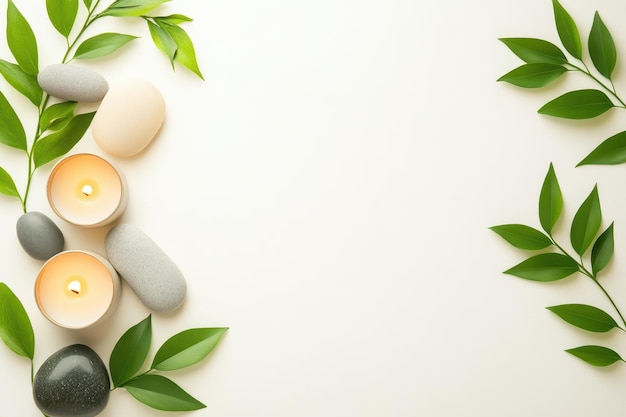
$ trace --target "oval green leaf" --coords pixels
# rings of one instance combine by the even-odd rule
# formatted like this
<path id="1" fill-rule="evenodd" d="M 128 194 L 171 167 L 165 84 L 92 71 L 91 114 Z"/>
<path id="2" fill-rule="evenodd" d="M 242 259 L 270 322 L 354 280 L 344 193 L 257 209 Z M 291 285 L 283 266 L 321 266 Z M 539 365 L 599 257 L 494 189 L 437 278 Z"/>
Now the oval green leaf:
<path id="1" fill-rule="evenodd" d="M 589 165 L 612 165 L 624 163 L 626 162 L 626 131 L 623 131 L 605 140 L 580 162 L 576 166 Z"/>
<path id="2" fill-rule="evenodd" d="M 490 229 L 499 235 L 513 246 L 520 249 L 529 250 L 538 250 L 546 248 L 553 244 L 550 238 L 540 231 L 529 226 L 518 224 L 507 224 L 490 227 Z"/>
<path id="3" fill-rule="evenodd" d="M 76 102 L 61 102 L 48 107 L 44 110 L 40 118 L 39 127 L 39 131 L 43 133 L 49 130 L 57 131 L 63 128 L 67 125 L 74 115 L 74 111 L 77 104 Z"/>
<path id="4" fill-rule="evenodd" d="M 171 1 L 172 0 L 117 0 L 101 13 L 97 16 L 142 16 L 164 3 Z"/>
<path id="5" fill-rule="evenodd" d="M 569 304 L 549 307 L 546 308 L 568 323 L 581 329 L 593 332 L 607 332 L 618 327 L 616 321 L 608 314 L 602 310 L 592 306 L 581 304 Z"/>
<path id="6" fill-rule="evenodd" d="M 184 30 L 179 26 L 165 23 L 160 26 L 168 32 L 176 44 L 177 46 L 177 50 L 175 58 L 175 61 L 179 63 L 194 73 L 200 78 L 204 80 L 203 76 L 198 66 L 194 46 L 192 40 Z"/>
<path id="7" fill-rule="evenodd" d="M 543 183 L 540 194 L 539 203 L 539 217 L 541 225 L 545 232 L 550 235 L 554 226 L 559 218 L 563 208 L 563 199 L 560 187 L 554 169 L 553 164 L 551 163 Z"/>
<path id="8" fill-rule="evenodd" d="M 67 39 L 73 27 L 78 11 L 78 0 L 46 0 L 46 8 L 50 21 L 57 31 Z"/>
<path id="9" fill-rule="evenodd" d="M 179 333 L 173 336 L 165 342 L 157 352 L 154 358 L 151 368 L 157 370 L 168 371 L 186 368 L 199 362 L 207 356 L 216 346 L 228 328 L 197 328 L 187 330 Z"/>
<path id="10" fill-rule="evenodd" d="M 169 59 L 173 68 L 174 61 L 178 48 L 175 42 L 169 33 L 162 28 L 158 25 L 148 20 L 147 21 L 149 31 L 152 39 L 157 48 L 163 52 Z"/>
<path id="11" fill-rule="evenodd" d="M 559 65 L 567 63 L 567 58 L 559 48 L 550 42 L 544 40 L 532 38 L 499 38 L 511 51 L 525 62 L 528 63 L 542 63 Z"/>
<path id="12" fill-rule="evenodd" d="M 566 93 L 546 104 L 538 110 L 538 113 L 555 117 L 574 119 L 585 119 L 597 117 L 613 107 L 615 107 L 606 94 L 601 91 L 593 89 L 586 89 L 584 90 L 579 90 Z"/>
<path id="13" fill-rule="evenodd" d="M 8 0 L 7 17 L 7 25 L 6 29 L 7 41 L 10 50 L 20 67 L 26 72 L 34 75 L 38 75 L 38 52 L 36 38 L 28 22 L 14 4 L 12 0 Z"/>
<path id="14" fill-rule="evenodd" d="M 600 74 L 609 79 L 610 79 L 616 64 L 617 56 L 617 51 L 612 36 L 597 12 L 596 11 L 589 38 L 588 45 L 590 56 L 594 65 Z"/>
<path id="15" fill-rule="evenodd" d="M 151 314 L 148 317 L 126 331 L 117 342 L 111 354 L 109 362 L 109 368 L 111 375 L 112 382 L 114 387 L 120 387 L 130 380 L 140 369 L 144 363 L 148 354 L 151 343 L 152 335 Z"/>
<path id="16" fill-rule="evenodd" d="M 37 107 L 42 103 L 43 91 L 37 81 L 37 77 L 31 74 L 26 73 L 20 66 L 0 59 L 0 73 L 10 85 L 23 95 Z"/>
<path id="17" fill-rule="evenodd" d="M 19 193 L 13 179 L 7 171 L 0 167 L 0 193 L 10 196 L 15 197 L 19 197 Z"/>
<path id="18" fill-rule="evenodd" d="M 601 225 L 602 216 L 597 186 L 594 186 L 593 190 L 581 205 L 574 217 L 570 231 L 570 239 L 573 249 L 581 256 L 585 253 L 595 238 Z"/>
<path id="19" fill-rule="evenodd" d="M 566 351 L 591 365 L 601 367 L 608 366 L 618 361 L 624 360 L 613 350 L 605 347 L 592 345 L 588 345 L 566 350 Z"/>
<path id="20" fill-rule="evenodd" d="M 20 150 L 27 151 L 27 141 L 25 132 L 22 123 L 12 107 L 4 95 L 0 91 L 0 115 L 3 115 L 0 118 L 0 143 Z"/>
<path id="21" fill-rule="evenodd" d="M 504 272 L 504 273 L 516 276 L 525 279 L 534 281 L 547 282 L 556 281 L 565 278 L 579 270 L 576 261 L 565 255 L 557 253 L 547 253 L 534 256 L 526 260 Z"/>
<path id="22" fill-rule="evenodd" d="M 64 128 L 56 132 L 52 133 L 36 142 L 33 148 L 33 159 L 35 163 L 35 167 L 38 168 L 51 161 L 69 152 L 82 138 L 90 125 L 96 112 L 91 112 L 77 115 L 71 119 Z"/>
<path id="23" fill-rule="evenodd" d="M 579 31 L 573 19 L 570 15 L 557 0 L 553 0 L 553 7 L 556 26 L 559 37 L 566 50 L 574 57 L 578 59 L 582 59 L 582 46 Z"/>
<path id="24" fill-rule="evenodd" d="M 536 88 L 543 87 L 551 83 L 557 79 L 568 70 L 566 68 L 560 65 L 541 63 L 532 63 L 523 65 L 509 72 L 498 79 L 497 81 L 503 81 L 524 88 Z"/>
<path id="25" fill-rule="evenodd" d="M 614 253 L 614 225 L 612 222 L 611 225 L 601 234 L 593 245 L 591 254 L 592 274 L 596 275 L 608 265 Z"/>
<path id="26" fill-rule="evenodd" d="M 178 24 L 186 22 L 190 22 L 194 20 L 191 18 L 181 14 L 171 14 L 173 15 L 155 17 L 154 20 L 158 22 L 160 22 L 172 24 Z"/>
<path id="27" fill-rule="evenodd" d="M 129 42 L 138 38 L 135 36 L 118 33 L 102 33 L 86 40 L 78 46 L 73 59 L 92 59 L 106 56 L 116 51 Z"/>
<path id="28" fill-rule="evenodd" d="M 131 395 L 139 401 L 155 409 L 165 411 L 191 411 L 207 407 L 185 391 L 171 380 L 160 375 L 142 375 L 128 382 L 124 387 Z"/>
<path id="29" fill-rule="evenodd" d="M 28 358 L 32 361 L 34 357 L 35 342 L 33 329 L 28 315 L 21 302 L 5 283 L 0 283 L 0 337 L 7 347 L 17 354 Z"/>

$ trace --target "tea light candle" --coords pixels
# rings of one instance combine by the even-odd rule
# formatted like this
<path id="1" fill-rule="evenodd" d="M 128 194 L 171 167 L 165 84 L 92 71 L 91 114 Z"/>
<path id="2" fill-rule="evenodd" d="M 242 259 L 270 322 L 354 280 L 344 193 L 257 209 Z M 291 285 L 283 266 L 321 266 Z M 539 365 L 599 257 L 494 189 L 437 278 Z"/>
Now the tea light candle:
<path id="1" fill-rule="evenodd" d="M 52 171 L 48 180 L 47 191 L 48 200 L 53 210 L 59 217 L 68 222 L 83 227 L 94 227 L 106 225 L 119 217 L 125 209 L 127 201 L 127 186 L 125 178 L 121 171 L 108 161 L 96 155 L 86 153 L 71 155 L 59 161 Z"/>
<path id="2" fill-rule="evenodd" d="M 35 286 L 35 297 L 37 305 L 44 316 L 53 323 L 59 326 L 72 329 L 84 328 L 101 322 L 107 319 L 117 306 L 121 285 L 119 276 L 113 267 L 105 258 L 95 253 L 87 251 L 66 251 L 58 254 L 48 260 L 43 266 L 38 275 Z"/>

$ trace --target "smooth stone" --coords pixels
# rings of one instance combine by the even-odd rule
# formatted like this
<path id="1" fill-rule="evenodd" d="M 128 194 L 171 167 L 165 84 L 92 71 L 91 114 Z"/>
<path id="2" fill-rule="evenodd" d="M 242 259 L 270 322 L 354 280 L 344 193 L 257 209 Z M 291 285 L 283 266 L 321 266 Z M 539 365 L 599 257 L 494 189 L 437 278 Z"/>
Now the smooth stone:
<path id="1" fill-rule="evenodd" d="M 109 88 L 106 79 L 97 73 L 87 68 L 69 64 L 53 64 L 43 69 L 39 74 L 37 78 L 38 82 L 42 89 L 50 95 L 64 100 L 80 102 L 96 102 L 102 100 Z"/>
<path id="2" fill-rule="evenodd" d="M 101 149 L 112 155 L 122 157 L 129 157 L 137 154 L 149 145 L 156 136 L 162 125 L 165 117 L 165 102 L 159 90 L 148 81 L 140 79 L 132 79 L 113 84 L 99 106 L 91 126 L 93 139 Z"/>
<path id="3" fill-rule="evenodd" d="M 62 232 L 54 222 L 44 214 L 36 211 L 32 211 L 26 213 L 19 217 L 16 226 L 17 237 L 22 247 L 28 255 L 36 259 L 42 260 L 46 260 L 59 253 L 64 250 L 64 237 Z"/>
<path id="4" fill-rule="evenodd" d="M 97 415 L 106 407 L 110 393 L 110 382 L 106 366 L 96 352 L 83 344 L 74 344 L 66 347 L 51 355 L 42 365 L 35 376 L 33 383 L 33 394 L 35 402 L 40 411 L 50 417 L 92 417 Z"/>
<path id="5" fill-rule="evenodd" d="M 149 308 L 155 311 L 165 313 L 176 309 L 184 302 L 187 287 L 185 279 L 181 271 L 154 241 L 138 228 L 129 224 L 119 224 L 110 230 L 105 239 L 105 247 L 107 258 L 120 275 L 129 285 L 141 301 Z"/>

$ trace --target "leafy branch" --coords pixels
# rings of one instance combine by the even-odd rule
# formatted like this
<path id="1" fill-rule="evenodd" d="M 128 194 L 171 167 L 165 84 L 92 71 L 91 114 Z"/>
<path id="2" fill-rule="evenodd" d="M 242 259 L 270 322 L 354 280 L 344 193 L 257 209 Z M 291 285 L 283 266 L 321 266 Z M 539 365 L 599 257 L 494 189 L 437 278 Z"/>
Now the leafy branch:
<path id="1" fill-rule="evenodd" d="M 613 108 L 626 109 L 626 103 L 616 90 L 613 79 L 613 73 L 617 60 L 617 51 L 612 35 L 598 13 L 595 13 L 587 44 L 590 60 L 597 74 L 593 74 L 583 55 L 583 45 L 578 28 L 574 20 L 558 0 L 552 0 L 554 16 L 558 36 L 563 47 L 572 60 L 569 59 L 560 47 L 546 40 L 534 38 L 503 38 L 499 39 L 525 63 L 497 79 L 524 88 L 537 88 L 544 87 L 552 83 L 568 72 L 581 73 L 591 80 L 599 88 L 570 91 L 548 102 L 538 110 L 539 114 L 568 119 L 588 119 L 597 117 Z M 591 164 L 606 165 L 626 163 L 626 130 L 605 140 L 581 161 L 578 166 Z"/>
<path id="2" fill-rule="evenodd" d="M 204 408 L 205 405 L 193 397 L 170 379 L 155 373 L 182 369 L 197 364 L 208 356 L 216 347 L 228 328 L 199 328 L 189 329 L 176 334 L 165 341 L 157 351 L 148 370 L 138 373 L 146 360 L 151 345 L 152 331 L 151 315 L 129 329 L 119 339 L 110 355 L 109 368 L 113 389 L 124 388 L 137 400 L 153 408 L 166 411 L 188 411 Z M 0 338 L 8 348 L 17 354 L 30 360 L 31 368 L 31 384 L 34 374 L 35 337 L 30 319 L 22 304 L 6 284 L 0 282 Z"/>
<path id="3" fill-rule="evenodd" d="M 29 144 L 24 127 L 18 115 L 5 95 L 0 91 L 0 113 L 4 115 L 0 120 L 0 143 L 24 152 L 27 158 L 27 176 L 24 192 L 19 191 L 13 178 L 4 168 L 0 167 L 0 193 L 19 199 L 24 213 L 28 211 L 27 204 L 33 177 L 38 168 L 69 152 L 81 139 L 89 127 L 95 113 L 75 114 L 76 103 L 67 101 L 51 104 L 49 94 L 42 89 L 37 80 L 39 69 L 38 44 L 32 28 L 12 0 L 8 0 L 6 39 L 15 63 L 0 59 L 0 73 L 12 87 L 26 98 L 36 107 L 38 114 L 37 123 L 33 137 Z M 105 17 L 138 18 L 146 21 L 152 38 L 158 49 L 164 52 L 172 64 L 177 63 L 203 78 L 198 66 L 193 42 L 179 24 L 192 21 L 189 17 L 177 14 L 168 16 L 151 16 L 145 15 L 162 4 L 172 0 L 116 0 L 100 11 L 101 0 L 81 0 L 87 12 L 83 21 L 77 22 L 79 0 L 46 0 L 46 8 L 49 19 L 55 29 L 65 40 L 66 48 L 60 61 L 63 65 L 75 61 L 106 57 L 138 37 L 129 34 L 105 32 L 83 40 L 85 34 L 95 22 Z"/>
<path id="4" fill-rule="evenodd" d="M 539 220 L 542 230 L 521 224 L 505 224 L 489 228 L 516 248 L 528 251 L 550 250 L 534 255 L 503 272 L 527 280 L 541 282 L 554 282 L 578 273 L 590 279 L 601 291 L 610 303 L 619 319 L 619 323 L 609 314 L 596 307 L 583 304 L 568 304 L 548 307 L 549 310 L 571 325 L 590 332 L 607 332 L 616 328 L 626 332 L 626 319 L 608 292 L 599 280 L 599 275 L 608 265 L 614 254 L 614 226 L 613 222 L 599 236 L 602 220 L 602 214 L 598 190 L 596 185 L 580 206 L 575 214 L 570 227 L 570 244 L 576 255 L 570 254 L 554 237 L 553 230 L 561 215 L 564 205 L 561 189 L 552 164 L 551 163 L 540 192 L 538 208 Z M 619 361 L 624 361 L 619 354 L 611 349 L 602 346 L 586 345 L 567 350 L 567 352 L 594 366 L 606 366 Z M 588 255 L 591 266 L 584 265 Z"/>

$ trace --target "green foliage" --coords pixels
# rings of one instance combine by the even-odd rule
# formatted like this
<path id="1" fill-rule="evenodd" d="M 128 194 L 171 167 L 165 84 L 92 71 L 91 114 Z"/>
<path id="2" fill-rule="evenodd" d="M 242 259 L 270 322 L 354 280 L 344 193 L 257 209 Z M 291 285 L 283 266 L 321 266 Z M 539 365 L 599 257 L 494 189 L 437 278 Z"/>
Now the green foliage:
<path id="1" fill-rule="evenodd" d="M 114 347 L 110 357 L 109 366 L 112 382 L 114 387 L 118 387 L 129 381 L 141 368 L 146 359 L 150 348 L 152 335 L 151 316 L 148 317 L 125 332 Z"/>
<path id="2" fill-rule="evenodd" d="M 79 45 L 74 55 L 74 59 L 90 59 L 104 57 L 116 51 L 129 42 L 138 38 L 135 36 L 117 33 L 102 33 L 86 40 Z"/>
<path id="3" fill-rule="evenodd" d="M 525 88 L 541 88 L 549 85 L 566 73 L 582 73 L 599 88 L 588 88 L 564 93 L 539 108 L 538 113 L 548 116 L 569 119 L 589 119 L 597 117 L 613 108 L 626 109 L 626 103 L 617 92 L 612 78 L 617 62 L 617 50 L 612 34 L 596 10 L 588 37 L 587 47 L 591 63 L 586 62 L 586 57 L 583 57 L 583 45 L 577 24 L 569 13 L 558 0 L 553 0 L 554 21 L 559 39 L 563 47 L 571 56 L 572 60 L 568 59 L 560 47 L 547 40 L 525 37 L 500 38 L 509 49 L 525 63 L 503 75 L 497 80 Z M 604 141 L 576 166 L 593 164 L 604 165 L 626 163 L 626 136 L 621 132 Z M 595 69 L 595 73 L 591 72 L 590 68 Z"/>
<path id="4" fill-rule="evenodd" d="M 604 367 L 613 364 L 618 361 L 623 361 L 619 354 L 611 349 L 605 347 L 592 345 L 588 345 L 566 350 L 566 351 L 593 366 Z"/>
<path id="5" fill-rule="evenodd" d="M 581 304 L 569 304 L 565 305 L 546 307 L 565 321 L 572 325 L 585 330 L 593 332 L 607 332 L 619 326 L 610 315 L 603 311 L 595 307 Z"/>
<path id="6" fill-rule="evenodd" d="M 15 63 L 0 58 L 0 73 L 7 83 L 28 100 L 37 108 L 38 118 L 34 137 L 30 141 L 26 136 L 26 130 L 19 116 L 4 94 L 0 91 L 0 143 L 24 151 L 27 155 L 28 163 L 26 187 L 22 195 L 15 187 L 15 182 L 9 173 L 3 170 L 0 174 L 0 193 L 19 199 L 25 213 L 33 176 L 36 170 L 69 152 L 82 138 L 90 125 L 94 114 L 74 115 L 75 103 L 53 103 L 38 83 L 39 63 L 38 44 L 34 33 L 28 21 L 15 5 L 13 0 L 8 0 L 7 10 L 6 41 Z M 172 0 L 115 0 L 98 13 L 100 1 L 80 0 L 46 0 L 45 5 L 48 17 L 52 25 L 65 40 L 67 47 L 60 62 L 66 64 L 72 61 L 107 57 L 138 37 L 133 35 L 113 32 L 102 32 L 83 40 L 83 36 L 94 23 L 105 17 L 130 17 L 147 21 L 149 32 L 157 48 L 165 53 L 172 66 L 176 62 L 203 78 L 197 62 L 194 45 L 190 37 L 179 25 L 193 20 L 181 14 L 173 14 L 166 16 L 146 16 L 159 6 Z"/>
<path id="7" fill-rule="evenodd" d="M 130 394 L 139 401 L 155 409 L 166 411 L 191 411 L 207 407 L 194 398 L 172 381 L 169 379 L 160 375 L 142 375 L 128 382 L 125 387 Z"/>
<path id="8" fill-rule="evenodd" d="M 17 354 L 26 357 L 32 361 L 34 357 L 35 341 L 33 329 L 27 313 L 20 301 L 5 283 L 0 283 L 0 337 L 7 347 Z"/>
<path id="9" fill-rule="evenodd" d="M 600 289 L 610 302 L 619 318 L 623 327 L 610 315 L 601 309 L 583 304 L 566 304 L 547 308 L 568 323 L 581 329 L 593 332 L 607 332 L 615 328 L 626 330 L 626 320 L 609 294 L 598 280 L 598 274 L 607 267 L 614 254 L 614 227 L 613 223 L 597 237 L 602 221 L 601 205 L 597 185 L 579 207 L 572 220 L 570 231 L 570 243 L 577 256 L 573 256 L 552 236 L 552 230 L 559 220 L 564 207 L 563 197 L 553 165 L 551 163 L 541 189 L 538 208 L 539 220 L 547 235 L 532 227 L 519 224 L 513 224 L 494 226 L 489 228 L 517 249 L 536 250 L 549 249 L 549 251 L 535 255 L 503 272 L 529 281 L 546 282 L 557 281 L 577 273 L 587 277 Z M 585 346 L 567 351 L 594 366 L 605 366 L 622 359 L 616 353 L 609 349 L 597 346 Z M 590 259 L 591 269 L 585 265 L 585 258 Z M 591 255 L 587 257 L 591 247 Z"/>
<path id="10" fill-rule="evenodd" d="M 112 380 L 114 387 L 123 387 L 135 398 L 141 402 L 156 409 L 167 411 L 188 411 L 206 407 L 171 380 L 161 375 L 152 374 L 153 371 L 172 371 L 192 366 L 205 358 L 212 352 L 228 328 L 199 328 L 185 330 L 169 338 L 158 350 L 149 369 L 143 373 L 139 373 L 147 357 L 151 344 L 151 316 L 148 317 L 125 332 L 115 346 L 110 358 L 109 365 Z"/>

